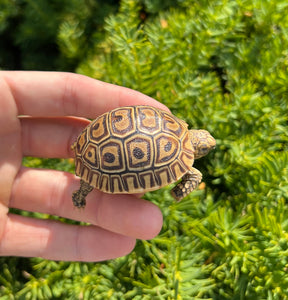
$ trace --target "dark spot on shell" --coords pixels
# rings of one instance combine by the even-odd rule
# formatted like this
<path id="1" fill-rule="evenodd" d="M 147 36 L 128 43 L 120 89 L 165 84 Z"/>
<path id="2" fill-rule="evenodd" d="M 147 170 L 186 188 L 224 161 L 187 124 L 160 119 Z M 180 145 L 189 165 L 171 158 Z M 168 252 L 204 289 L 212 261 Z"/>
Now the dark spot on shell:
<path id="1" fill-rule="evenodd" d="M 144 152 L 139 148 L 137 147 L 133 149 L 133 156 L 138 159 L 142 159 L 145 155 Z"/>
<path id="2" fill-rule="evenodd" d="M 105 162 L 109 163 L 113 163 L 115 160 L 115 155 L 111 153 L 108 152 L 104 154 L 103 158 Z"/>
<path id="3" fill-rule="evenodd" d="M 120 114 L 119 116 L 114 116 L 112 119 L 113 124 L 114 122 L 118 122 L 122 121 L 123 118 Z"/>
<path id="4" fill-rule="evenodd" d="M 164 151 L 167 152 L 169 152 L 170 151 L 172 147 L 172 143 L 169 141 L 164 147 Z"/>

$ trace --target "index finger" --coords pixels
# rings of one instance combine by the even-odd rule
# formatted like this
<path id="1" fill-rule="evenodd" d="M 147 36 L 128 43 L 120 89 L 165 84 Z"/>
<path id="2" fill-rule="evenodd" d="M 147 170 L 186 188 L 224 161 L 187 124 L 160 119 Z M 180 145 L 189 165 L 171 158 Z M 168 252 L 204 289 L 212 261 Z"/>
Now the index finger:
<path id="1" fill-rule="evenodd" d="M 167 107 L 155 100 L 137 91 L 111 84 L 102 82 L 82 75 L 70 73 L 58 72 L 13 71 L 1 71 L 0 74 L 7 82 L 10 88 L 18 108 L 18 115 L 26 115 L 38 117 L 47 116 L 83 116 L 87 118 L 93 118 L 107 111 L 120 106 L 133 105 L 149 105 L 163 109 L 168 111 Z"/>

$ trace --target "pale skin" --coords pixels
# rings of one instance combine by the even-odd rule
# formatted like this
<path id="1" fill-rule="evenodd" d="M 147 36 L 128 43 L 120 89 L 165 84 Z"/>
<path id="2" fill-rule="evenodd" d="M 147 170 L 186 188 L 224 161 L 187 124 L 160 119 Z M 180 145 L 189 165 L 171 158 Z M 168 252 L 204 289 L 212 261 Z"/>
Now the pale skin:
<path id="1" fill-rule="evenodd" d="M 15 72 L 0 71 L 0 239 L 0 256 L 42 257 L 46 259 L 76 261 L 99 261 L 116 258 L 128 254 L 134 247 L 136 239 L 151 239 L 159 233 L 162 225 L 162 216 L 158 207 L 136 195 L 117 195 L 105 194 L 95 189 L 87 196 L 87 205 L 85 209 L 75 209 L 71 200 L 72 192 L 79 187 L 79 179 L 72 174 L 59 171 L 26 168 L 22 166 L 22 156 L 57 158 L 73 158 L 71 147 L 77 136 L 89 122 L 87 118 L 92 119 L 115 107 L 141 104 L 154 106 L 168 111 L 168 109 L 155 100 L 136 91 L 102 82 L 83 76 L 69 73 L 43 72 Z M 55 215 L 92 224 L 90 226 L 70 225 L 56 221 L 24 217 L 10 213 L 10 208 Z"/>

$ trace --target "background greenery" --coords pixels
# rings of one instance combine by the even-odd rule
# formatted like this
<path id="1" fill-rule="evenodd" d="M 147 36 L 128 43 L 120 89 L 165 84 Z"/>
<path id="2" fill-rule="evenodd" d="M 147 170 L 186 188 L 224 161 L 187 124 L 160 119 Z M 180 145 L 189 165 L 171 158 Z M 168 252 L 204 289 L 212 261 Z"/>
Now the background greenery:
<path id="1" fill-rule="evenodd" d="M 43 0 L 0 0 L 0 68 L 5 69 L 64 70 L 77 72 L 106 81 L 133 88 L 149 95 L 166 104 L 174 114 L 186 120 L 191 127 L 208 129 L 217 140 L 217 150 L 195 163 L 204 175 L 204 184 L 180 203 L 175 203 L 169 193 L 170 187 L 146 194 L 146 198 L 160 206 L 164 216 L 164 225 L 161 234 L 151 241 L 139 241 L 134 251 L 129 256 L 102 263 L 74 263 L 48 261 L 36 258 L 0 258 L 0 299 L 254 299 L 288 299 L 288 105 L 288 4 L 286 0 L 233 0 L 229 1 L 187 0 L 122 0 L 51 1 Z M 72 170 L 74 166 L 65 160 L 30 159 L 24 161 L 25 165 Z"/>

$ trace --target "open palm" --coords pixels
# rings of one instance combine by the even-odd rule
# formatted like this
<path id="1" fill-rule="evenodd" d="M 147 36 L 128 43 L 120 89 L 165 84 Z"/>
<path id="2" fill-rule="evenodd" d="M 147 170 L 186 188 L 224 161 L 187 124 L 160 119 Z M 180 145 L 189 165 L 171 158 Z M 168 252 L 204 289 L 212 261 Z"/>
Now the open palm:
<path id="1" fill-rule="evenodd" d="M 111 195 L 95 190 L 87 197 L 87 205 L 84 210 L 74 209 L 71 199 L 71 194 L 79 185 L 79 179 L 72 174 L 53 170 L 31 169 L 22 166 L 22 156 L 73 158 L 70 147 L 78 135 L 89 122 L 86 118 L 93 118 L 113 108 L 128 105 L 146 104 L 168 110 L 162 104 L 138 92 L 125 88 L 101 82 L 84 76 L 68 73 L 38 72 L 11 72 L 1 71 L 0 76 L 0 242 L 0 256 L 34 256 L 57 260 L 96 261 L 114 258 L 127 254 L 133 249 L 136 239 L 149 239 L 157 235 L 162 225 L 162 215 L 156 206 L 134 195 Z M 56 221 L 24 217 L 10 213 L 8 208 L 16 208 L 28 211 L 46 213 L 89 223 L 89 226 L 71 225 Z"/>

